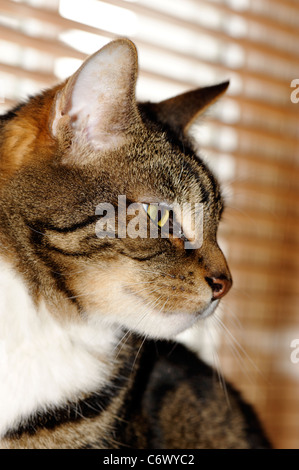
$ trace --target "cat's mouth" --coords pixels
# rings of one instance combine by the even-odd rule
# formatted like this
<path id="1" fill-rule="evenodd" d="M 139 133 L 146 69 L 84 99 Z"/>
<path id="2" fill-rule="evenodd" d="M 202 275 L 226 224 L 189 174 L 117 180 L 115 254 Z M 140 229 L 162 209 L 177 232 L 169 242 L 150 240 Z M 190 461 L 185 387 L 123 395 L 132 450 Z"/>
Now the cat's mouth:
<path id="1" fill-rule="evenodd" d="M 209 302 L 203 302 L 203 304 L 199 306 L 198 304 L 192 308 L 185 310 L 181 308 L 171 308 L 167 311 L 164 310 L 164 308 L 154 308 L 155 311 L 159 311 L 159 313 L 164 315 L 171 316 L 176 313 L 180 312 L 181 315 L 188 317 L 192 317 L 195 322 L 201 319 L 205 319 L 213 314 L 219 304 L 220 299 L 216 299 L 212 298 Z M 124 290 L 127 294 L 132 295 L 137 299 L 142 302 L 145 300 L 141 293 L 136 291 L 130 287 L 125 287 Z M 160 300 L 160 303 L 165 307 L 169 298 L 167 296 L 165 303 L 164 300 Z"/>
<path id="2" fill-rule="evenodd" d="M 202 311 L 203 310 L 198 311 L 197 314 L 200 319 L 204 319 L 212 315 L 215 311 L 218 305 L 220 300 L 213 300 L 215 301 L 211 301 L 207 307 Z"/>

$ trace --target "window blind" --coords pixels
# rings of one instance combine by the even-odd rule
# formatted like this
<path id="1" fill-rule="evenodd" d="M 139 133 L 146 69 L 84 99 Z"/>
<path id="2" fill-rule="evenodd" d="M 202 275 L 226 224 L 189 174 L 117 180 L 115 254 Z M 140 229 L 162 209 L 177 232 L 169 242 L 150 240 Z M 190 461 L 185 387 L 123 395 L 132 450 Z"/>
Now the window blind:
<path id="1" fill-rule="evenodd" d="M 222 304 L 216 316 L 205 329 L 207 340 L 217 345 L 221 372 L 240 388 L 245 397 L 256 406 L 267 431 L 275 446 L 281 448 L 299 448 L 299 367 L 292 341 L 299 337 L 298 305 L 299 245 L 299 140 L 297 78 L 299 83 L 299 0 L 101 0 L 0 0 L 0 107 L 4 111 L 17 101 L 70 75 L 87 55 L 93 52 L 115 37 L 129 36 L 138 46 L 140 67 L 137 95 L 140 100 L 160 100 L 195 87 L 231 80 L 227 95 L 209 111 L 196 130 L 200 151 L 221 181 L 227 206 L 219 236 L 219 241 L 228 259 L 235 285 Z M 193 337 L 193 346 L 201 350 L 202 336 L 198 334 Z"/>

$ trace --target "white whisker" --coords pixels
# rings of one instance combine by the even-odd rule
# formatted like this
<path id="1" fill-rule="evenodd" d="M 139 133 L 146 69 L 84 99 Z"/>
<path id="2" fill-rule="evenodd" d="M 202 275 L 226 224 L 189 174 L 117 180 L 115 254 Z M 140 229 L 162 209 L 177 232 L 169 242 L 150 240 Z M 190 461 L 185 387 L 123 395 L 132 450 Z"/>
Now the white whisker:
<path id="1" fill-rule="evenodd" d="M 150 286 L 148 286 L 140 290 L 136 290 L 132 291 L 134 295 L 135 293 L 140 294 L 142 292 L 147 291 L 152 287 Z M 151 294 L 159 290 L 164 289 L 164 286 L 160 286 L 148 292 L 148 294 Z"/>
<path id="2" fill-rule="evenodd" d="M 220 318 L 221 317 L 214 316 L 215 322 L 224 331 L 229 341 L 229 345 L 234 353 L 236 358 L 240 364 L 242 371 L 246 370 L 248 379 L 252 381 L 249 372 L 246 362 L 244 360 L 245 357 L 247 360 L 259 375 L 263 377 L 263 374 L 252 359 L 238 341 L 228 328 Z"/>
<path id="3" fill-rule="evenodd" d="M 162 296 L 161 294 L 161 296 L 154 300 L 148 303 L 144 306 L 144 310 L 140 313 L 143 313 L 136 324 L 135 326 L 136 330 L 140 324 L 152 310 L 159 301 Z M 121 345 L 118 352 L 117 356 L 123 347 L 129 339 L 134 332 L 129 330 L 123 336 L 117 344 L 115 348 L 116 350 Z M 118 329 L 122 329 L 124 327 L 120 326 L 119 325 Z M 125 341 L 123 340 L 126 339 Z"/>
<path id="4" fill-rule="evenodd" d="M 47 234 L 39 231 L 30 226 L 31 225 L 26 224 L 27 227 L 32 231 L 39 234 L 44 236 L 48 236 Z"/>
<path id="5" fill-rule="evenodd" d="M 138 356 L 143 346 L 145 341 L 147 338 L 148 337 L 144 336 L 142 341 L 140 347 L 139 347 L 134 359 L 132 366 L 132 370 L 134 369 Z"/>
<path id="6" fill-rule="evenodd" d="M 224 393 L 225 398 L 227 403 L 230 408 L 231 406 L 227 389 L 227 387 L 222 368 L 218 353 L 215 339 L 212 333 L 212 331 L 210 327 L 209 329 L 208 321 L 204 321 L 204 332 L 209 338 L 213 346 L 212 352 L 213 358 L 213 360 L 217 374 L 219 383 Z M 213 315 L 209 320 L 212 322 L 215 322 L 214 317 Z"/>

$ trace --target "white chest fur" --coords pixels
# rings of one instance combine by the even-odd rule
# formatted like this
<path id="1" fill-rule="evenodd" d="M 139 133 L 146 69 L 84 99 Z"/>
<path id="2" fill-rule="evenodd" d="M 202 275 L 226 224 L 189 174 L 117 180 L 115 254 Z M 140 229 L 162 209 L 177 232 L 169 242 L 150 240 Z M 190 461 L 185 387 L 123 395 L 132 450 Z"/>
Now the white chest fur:
<path id="1" fill-rule="evenodd" d="M 21 277 L 14 273 L 9 265 L 0 260 L 0 439 L 6 431 L 37 410 L 45 409 L 52 405 L 63 405 L 68 399 L 75 399 L 79 394 L 93 391 L 106 382 L 108 373 L 107 364 L 111 361 L 116 339 L 110 329 L 96 327 L 90 320 L 83 325 L 76 324 L 63 326 L 52 317 L 44 304 L 36 309 Z"/>

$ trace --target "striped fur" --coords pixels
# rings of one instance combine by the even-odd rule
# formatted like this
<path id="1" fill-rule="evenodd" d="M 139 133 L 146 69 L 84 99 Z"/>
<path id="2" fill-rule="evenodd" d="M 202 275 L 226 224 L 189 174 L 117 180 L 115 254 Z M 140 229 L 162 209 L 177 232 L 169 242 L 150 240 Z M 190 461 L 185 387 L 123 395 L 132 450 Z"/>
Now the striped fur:
<path id="1" fill-rule="evenodd" d="M 137 57 L 134 44 L 123 39 L 111 43 L 89 58 L 69 80 L 18 106 L 0 119 L 0 354 L 0 448 L 78 448 L 167 447 L 171 448 L 268 447 L 254 413 L 228 385 L 231 408 L 227 409 L 221 389 L 213 381 L 213 371 L 183 347 L 171 342 L 176 335 L 212 313 L 218 305 L 222 283 L 229 289 L 232 280 L 226 261 L 216 241 L 217 229 L 223 209 L 223 201 L 217 180 L 196 153 L 188 136 L 192 124 L 200 113 L 226 90 L 228 83 L 191 92 L 158 104 L 139 104 L 134 100 L 137 72 Z M 125 195 L 128 203 L 137 203 L 146 221 L 148 216 L 142 210 L 142 203 L 202 203 L 204 230 L 202 246 L 193 250 L 184 248 L 184 237 L 132 238 L 119 236 L 102 238 L 96 237 L 97 209 L 98 203 L 108 203 L 117 209 L 118 195 Z M 132 220 L 127 213 L 127 225 Z"/>

